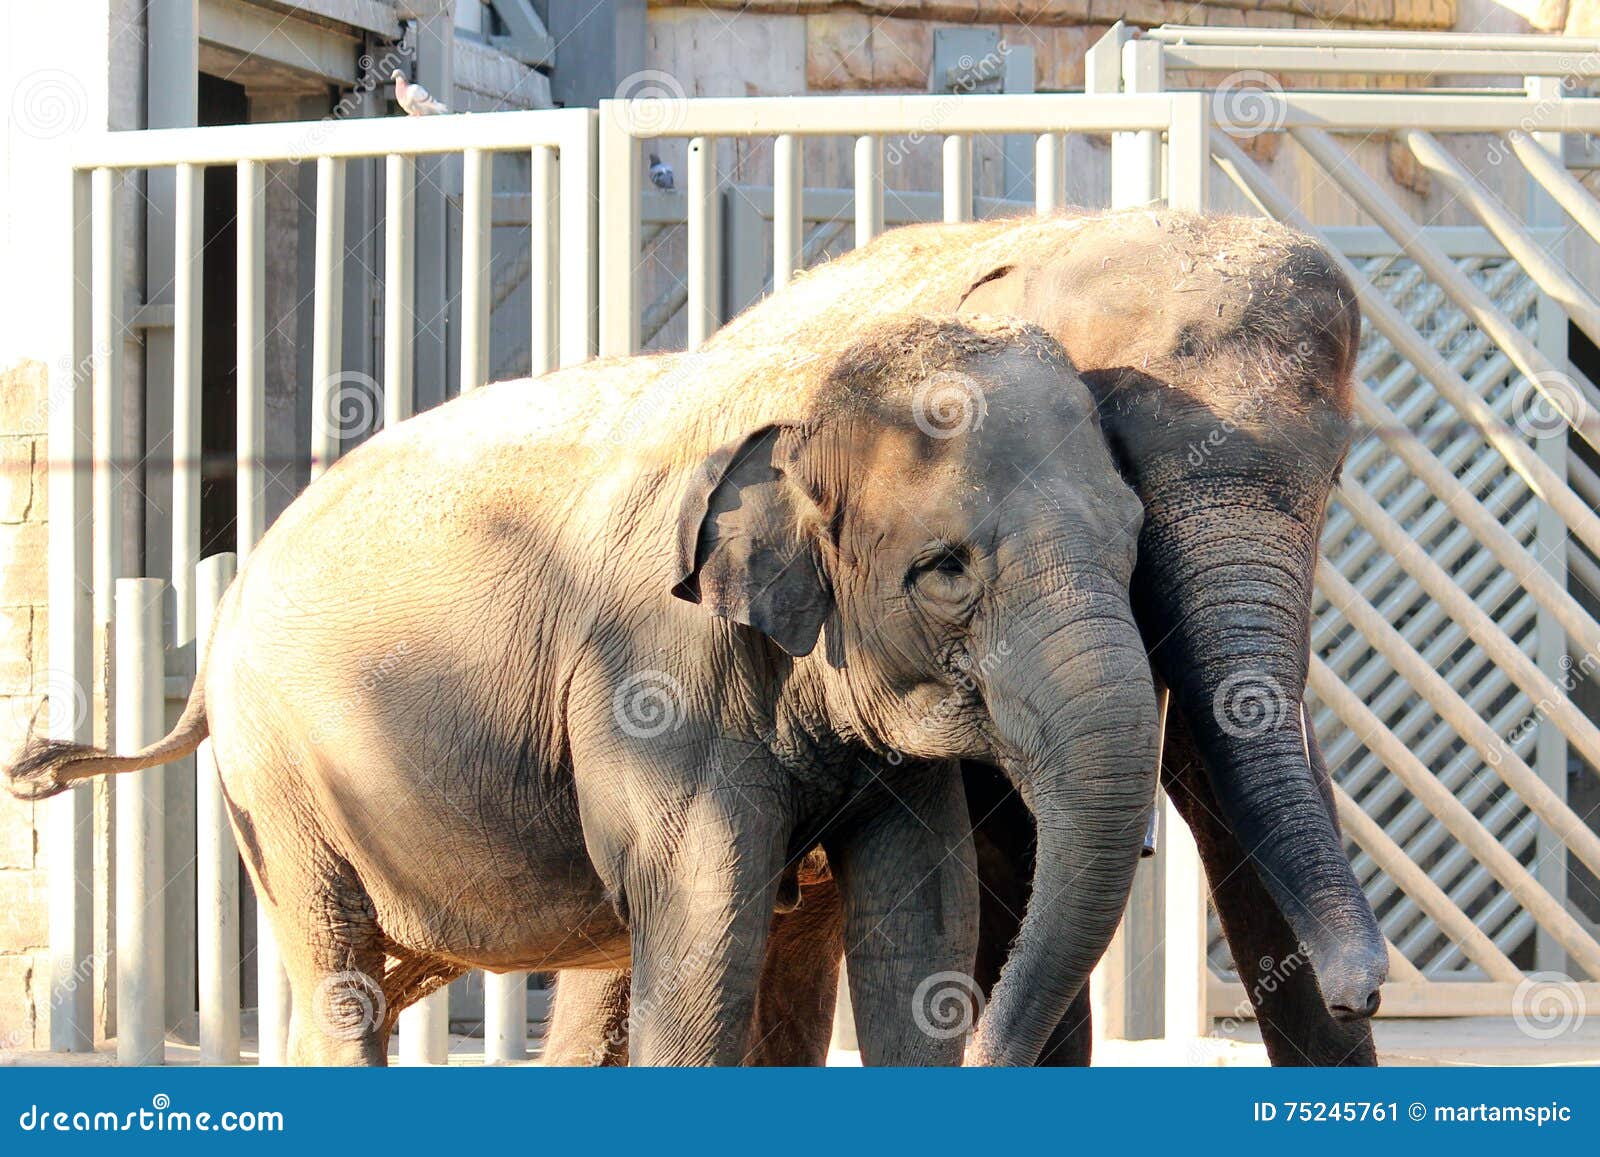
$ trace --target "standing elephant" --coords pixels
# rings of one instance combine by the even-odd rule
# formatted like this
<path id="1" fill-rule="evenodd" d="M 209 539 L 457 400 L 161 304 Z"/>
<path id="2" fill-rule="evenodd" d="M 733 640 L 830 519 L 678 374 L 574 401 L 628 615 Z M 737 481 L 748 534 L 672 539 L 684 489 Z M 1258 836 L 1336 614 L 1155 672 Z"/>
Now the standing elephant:
<path id="1" fill-rule="evenodd" d="M 1369 1023 L 1387 972 L 1386 944 L 1343 851 L 1327 770 L 1302 703 L 1308 663 L 1313 575 L 1326 503 L 1349 446 L 1350 390 L 1361 322 L 1352 286 L 1311 239 L 1270 221 L 1156 210 L 902 228 L 807 274 L 728 324 L 708 349 L 781 347 L 820 339 L 880 310 L 1011 316 L 1038 324 L 1061 342 L 1092 392 L 1114 458 L 1146 509 L 1132 599 L 1158 681 L 1172 690 L 1162 760 L 1162 781 L 1197 839 L 1220 918 L 1274 1064 L 1375 1064 Z M 970 765 L 966 776 L 987 874 L 979 982 L 993 984 L 1028 893 L 1030 836 L 1027 812 L 994 785 L 992 771 Z M 1056 1063 L 1088 1060 L 1088 1003 L 1084 992 L 1043 1053 Z M 555 1031 L 580 1038 L 589 1029 L 565 1018 L 558 995 Z M 1312 966 L 1266 975 L 1305 952 Z M 1003 871 L 988 845 L 1013 857 Z M 817 954 L 809 940 L 793 951 Z"/>
<path id="2" fill-rule="evenodd" d="M 398 1010 L 464 970 L 633 969 L 632 1056 L 643 1064 L 735 1064 L 745 1058 L 774 907 L 793 902 L 796 865 L 820 842 L 838 892 L 864 1052 L 877 1063 L 953 1063 L 962 1042 L 920 1032 L 911 1003 L 927 977 L 971 968 L 978 910 L 968 821 L 956 759 L 979 758 L 1004 768 L 1039 820 L 1038 879 L 1054 900 L 1024 918 L 1011 964 L 977 1029 L 979 1058 L 1028 1064 L 1110 938 L 1127 895 L 1154 787 L 1156 699 L 1127 594 L 1142 511 L 1105 450 L 1087 393 L 1057 343 L 1032 326 L 900 319 L 813 358 L 725 349 L 704 356 L 624 359 L 483 389 L 384 432 L 342 460 L 298 498 L 264 537 L 225 596 L 197 687 L 173 733 L 134 756 L 33 738 L 7 776 L 13 793 L 39 799 L 96 775 L 137 771 L 192 751 L 208 733 L 240 846 L 285 955 L 293 993 L 292 1054 L 299 1063 L 383 1063 Z M 930 425 L 927 398 L 954 389 L 972 410 L 960 428 Z"/>

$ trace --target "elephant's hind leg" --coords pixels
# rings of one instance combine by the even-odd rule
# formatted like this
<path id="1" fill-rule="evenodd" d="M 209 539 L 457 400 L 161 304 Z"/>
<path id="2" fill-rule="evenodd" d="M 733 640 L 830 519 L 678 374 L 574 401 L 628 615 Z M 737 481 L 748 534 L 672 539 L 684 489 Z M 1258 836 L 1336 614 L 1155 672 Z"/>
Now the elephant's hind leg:
<path id="1" fill-rule="evenodd" d="M 832 1032 L 839 976 L 839 963 L 844 953 L 844 921 L 841 897 L 820 853 L 813 853 L 802 869 L 799 907 L 773 916 L 757 1002 L 751 1047 L 744 1063 L 754 1066 L 825 1066 Z"/>
<path id="2" fill-rule="evenodd" d="M 626 970 L 585 969 L 562 970 L 557 977 L 550 1021 L 543 1052 L 543 1063 L 550 1067 L 610 1067 L 627 1065 L 630 973 Z"/>
<path id="3" fill-rule="evenodd" d="M 271 919 L 290 982 L 292 1007 L 288 1056 L 292 1064 L 311 1066 L 351 1065 L 376 1066 L 386 1065 L 390 1002 L 385 990 L 385 956 L 382 937 L 370 901 L 347 864 L 328 855 L 318 857 L 315 869 L 286 880 L 284 871 L 275 871 L 274 880 L 281 890 L 272 903 Z"/>

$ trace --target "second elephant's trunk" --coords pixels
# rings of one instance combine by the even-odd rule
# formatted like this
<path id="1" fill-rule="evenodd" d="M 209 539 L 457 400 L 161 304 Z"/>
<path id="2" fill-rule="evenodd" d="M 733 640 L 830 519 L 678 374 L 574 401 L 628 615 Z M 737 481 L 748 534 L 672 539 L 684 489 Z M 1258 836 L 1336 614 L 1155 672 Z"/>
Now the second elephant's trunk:
<path id="1" fill-rule="evenodd" d="M 1159 509 L 1148 522 L 1133 590 L 1157 671 L 1173 690 L 1174 704 L 1193 731 L 1222 814 L 1309 956 L 1330 1015 L 1345 1020 L 1373 1013 L 1387 968 L 1386 948 L 1373 913 L 1349 865 L 1334 820 L 1310 763 L 1302 711 L 1316 527 L 1260 509 L 1248 512 L 1276 552 L 1258 549 L 1243 559 L 1223 520 L 1193 519 L 1164 527 Z M 1183 549 L 1165 550 L 1166 530 Z M 1176 603 L 1158 592 L 1182 592 Z"/>

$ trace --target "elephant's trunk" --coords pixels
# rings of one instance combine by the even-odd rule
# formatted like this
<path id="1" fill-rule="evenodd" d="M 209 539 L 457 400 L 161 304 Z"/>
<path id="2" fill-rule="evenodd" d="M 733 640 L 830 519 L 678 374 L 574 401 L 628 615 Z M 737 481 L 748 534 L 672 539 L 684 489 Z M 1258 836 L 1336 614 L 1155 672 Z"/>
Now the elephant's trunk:
<path id="1" fill-rule="evenodd" d="M 1148 663 L 1135 626 L 1118 592 L 1107 591 L 1091 610 L 1083 606 L 1082 586 L 1043 600 L 1023 624 L 1026 643 L 986 677 L 984 689 L 999 732 L 1002 766 L 1035 815 L 1038 841 L 1032 894 L 1016 940 L 968 1050 L 968 1064 L 1033 1065 L 1111 939 L 1124 910 L 1153 801 L 1158 743 L 1156 704 Z M 1080 602 L 1075 613 L 1061 614 L 1061 602 Z"/>
<path id="2" fill-rule="evenodd" d="M 1327 1009 L 1337 1019 L 1355 1019 L 1373 1014 L 1387 969 L 1386 947 L 1371 908 L 1346 859 L 1334 816 L 1309 763 L 1302 704 L 1306 676 L 1311 590 L 1318 527 L 1263 504 L 1222 516 L 1214 509 L 1167 522 L 1157 502 L 1148 513 L 1134 585 L 1135 604 L 1147 637 L 1155 644 L 1151 658 L 1195 736 L 1222 814 L 1310 957 Z M 1257 528 L 1247 555 L 1227 529 L 1243 517 Z"/>

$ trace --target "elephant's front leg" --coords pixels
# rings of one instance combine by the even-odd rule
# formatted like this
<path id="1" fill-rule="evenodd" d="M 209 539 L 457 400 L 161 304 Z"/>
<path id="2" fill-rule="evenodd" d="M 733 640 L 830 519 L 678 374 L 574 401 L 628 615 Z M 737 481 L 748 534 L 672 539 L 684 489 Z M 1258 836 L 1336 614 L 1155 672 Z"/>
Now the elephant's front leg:
<path id="1" fill-rule="evenodd" d="M 1169 713 L 1162 768 L 1163 782 L 1175 806 L 1193 832 L 1225 936 L 1256 1015 L 1271 1063 L 1276 1066 L 1368 1066 L 1377 1064 L 1370 1021 L 1340 1022 L 1329 1015 L 1310 961 L 1234 835 L 1221 818 L 1221 810 L 1210 789 L 1199 753 L 1180 711 Z M 1333 806 L 1326 765 L 1307 718 L 1306 739 L 1311 768 L 1332 814 Z"/>
<path id="2" fill-rule="evenodd" d="M 694 797 L 673 824 L 672 849 L 658 854 L 648 845 L 637 850 L 626 876 L 626 897 L 632 929 L 631 1062 L 640 1065 L 740 1065 L 750 1048 L 753 1016 L 770 922 L 784 863 L 789 824 L 781 808 L 763 793 L 730 788 L 726 794 L 716 789 Z"/>
<path id="3" fill-rule="evenodd" d="M 958 771 L 953 764 L 916 764 L 888 770 L 861 794 L 851 812 L 822 837 L 843 906 L 847 971 L 863 1063 L 871 1065 L 958 1065 L 975 1016 L 969 1002 L 976 994 L 972 977 L 977 935 L 977 886 L 968 814 Z"/>

